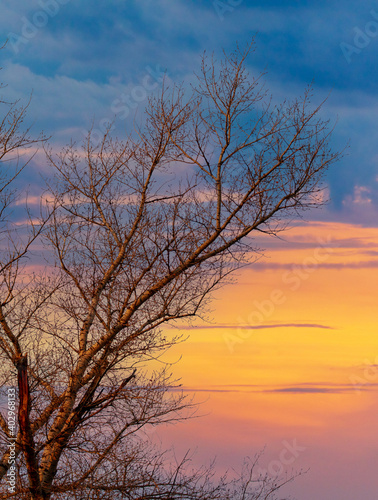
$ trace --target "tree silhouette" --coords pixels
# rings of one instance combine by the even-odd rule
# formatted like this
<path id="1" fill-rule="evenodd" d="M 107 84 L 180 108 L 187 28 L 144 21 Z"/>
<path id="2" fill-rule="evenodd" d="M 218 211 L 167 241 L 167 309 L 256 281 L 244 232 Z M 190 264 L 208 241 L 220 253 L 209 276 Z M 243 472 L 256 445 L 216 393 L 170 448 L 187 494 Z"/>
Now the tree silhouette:
<path id="1" fill-rule="evenodd" d="M 253 233 L 262 232 L 274 235 L 285 228 L 290 218 L 321 202 L 322 179 L 328 167 L 341 157 L 329 148 L 330 128 L 319 116 L 320 107 L 311 108 L 309 91 L 294 101 L 274 106 L 259 77 L 248 74 L 246 60 L 252 46 L 225 56 L 220 64 L 204 55 L 196 86 L 188 93 L 182 86 L 164 87 L 159 97 L 149 100 L 143 125 L 124 141 L 113 138 L 109 129 L 100 144 L 93 144 L 90 132 L 83 146 L 70 144 L 57 155 L 45 150 L 53 172 L 45 197 L 47 206 L 38 226 L 47 268 L 42 274 L 31 273 L 27 262 L 19 259 L 31 250 L 29 243 L 12 258 L 12 251 L 3 251 L 0 315 L 3 389 L 15 384 L 16 369 L 20 380 L 20 425 L 17 436 L 17 498 L 54 499 L 257 498 L 273 498 L 281 483 L 267 477 L 252 478 L 253 466 L 239 484 L 223 482 L 212 484 L 210 471 L 187 472 L 187 459 L 170 470 L 164 469 L 162 454 L 152 452 L 133 437 L 141 427 L 185 418 L 181 411 L 191 405 L 179 391 L 173 391 L 169 371 L 148 372 L 148 363 L 181 339 L 167 335 L 163 327 L 169 322 L 198 315 L 205 308 L 212 292 L 227 281 L 228 276 L 253 255 Z M 12 498 L 5 485 L 9 454 L 4 443 L 0 471 L 3 481 L 3 498 Z M 0 422 L 4 437 L 8 433 L 4 417 Z"/>

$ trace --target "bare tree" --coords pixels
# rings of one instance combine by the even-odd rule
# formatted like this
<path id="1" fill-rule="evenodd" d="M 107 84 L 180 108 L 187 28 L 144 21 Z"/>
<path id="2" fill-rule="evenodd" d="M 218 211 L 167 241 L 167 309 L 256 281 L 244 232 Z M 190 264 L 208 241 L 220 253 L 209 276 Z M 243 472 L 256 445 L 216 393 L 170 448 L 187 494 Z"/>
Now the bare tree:
<path id="1" fill-rule="evenodd" d="M 0 123 L 0 291 L 1 295 L 0 304 L 0 322 L 5 329 L 7 322 L 4 316 L 3 312 L 8 306 L 12 307 L 13 297 L 12 290 L 15 286 L 22 259 L 26 256 L 31 246 L 41 233 L 45 223 L 35 225 L 26 205 L 21 217 L 16 222 L 12 213 L 15 204 L 19 201 L 21 196 L 26 196 L 25 191 L 21 192 L 15 185 L 17 179 L 33 157 L 34 146 L 45 139 L 42 133 L 36 140 L 30 136 L 30 128 L 24 126 L 24 122 L 29 103 L 21 105 L 19 101 L 9 102 L 1 95 L 0 100 L 0 113 L 3 118 Z M 13 331 L 7 330 L 7 339 L 1 334 L 0 341 L 1 358 L 6 359 L 8 364 L 7 369 L 3 369 L 3 376 L 2 385 L 6 387 L 11 377 L 9 370 L 10 365 L 16 366 L 20 361 L 24 368 L 26 359 L 22 355 L 21 350 L 17 350 L 17 342 L 11 345 L 8 340 L 16 341 Z M 2 438 L 8 440 L 10 436 L 10 431 L 7 420 L 0 414 L 0 425 Z M 2 476 L 8 467 L 4 469 L 3 464 L 8 462 L 10 455 L 10 447 L 6 447 L 0 467 Z M 27 373 L 23 369 L 24 381 L 27 387 Z M 0 90 L 4 89 L 5 85 L 0 84 Z M 25 415 L 29 415 L 28 410 Z"/>
<path id="2" fill-rule="evenodd" d="M 0 123 L 0 237 L 1 246 L 0 269 L 2 276 L 26 254 L 30 245 L 40 233 L 41 225 L 35 226 L 27 209 L 24 215 L 26 223 L 18 225 L 18 231 L 11 220 L 12 207 L 19 198 L 20 194 L 14 186 L 17 178 L 35 155 L 28 153 L 30 148 L 47 139 L 41 134 L 36 140 L 30 136 L 30 127 L 24 128 L 24 122 L 29 103 L 21 105 L 19 101 L 9 102 L 0 96 L 0 114 L 3 118 Z M 19 238 L 20 225 L 22 230 L 27 226 L 29 231 L 28 235 L 23 234 L 23 238 Z M 0 84 L 1 91 L 6 85 Z"/>
<path id="3" fill-rule="evenodd" d="M 208 475 L 199 472 L 186 476 L 179 465 L 171 474 L 163 470 L 160 457 L 149 459 L 133 437 L 142 426 L 180 419 L 188 403 L 180 392 L 173 391 L 168 372 L 152 373 L 147 364 L 181 339 L 167 335 L 163 327 L 169 322 L 194 317 L 204 309 L 212 292 L 226 282 L 233 271 L 253 256 L 253 233 L 259 231 L 274 235 L 285 227 L 292 216 L 321 203 L 322 175 L 341 156 L 329 148 L 330 126 L 318 116 L 320 107 L 311 108 L 309 91 L 295 101 L 274 106 L 259 79 L 248 74 L 245 61 L 251 47 L 244 51 L 237 50 L 219 63 L 204 56 L 198 81 L 188 97 L 182 86 L 164 87 L 160 97 L 149 100 L 144 125 L 125 141 L 117 140 L 107 131 L 100 145 L 92 144 L 90 133 L 83 147 L 71 144 L 56 155 L 46 152 L 55 173 L 49 183 L 48 225 L 43 235 L 46 272 L 36 277 L 14 265 L 3 280 L 0 314 L 2 361 L 9 385 L 19 373 L 21 407 L 27 412 L 21 415 L 17 441 L 18 488 L 14 496 L 36 500 L 55 498 L 139 498 L 231 498 L 226 483 L 210 486 Z M 251 480 L 245 480 L 237 498 L 272 498 L 278 486 L 266 480 L 260 493 L 250 492 Z M 5 447 L 0 472 L 4 479 L 7 471 L 7 452 Z"/>

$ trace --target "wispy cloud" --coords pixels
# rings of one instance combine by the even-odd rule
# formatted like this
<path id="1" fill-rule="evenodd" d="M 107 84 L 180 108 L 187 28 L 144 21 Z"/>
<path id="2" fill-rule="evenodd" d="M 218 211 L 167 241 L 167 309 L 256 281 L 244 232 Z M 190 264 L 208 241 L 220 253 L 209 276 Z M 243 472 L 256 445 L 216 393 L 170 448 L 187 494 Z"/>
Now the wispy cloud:
<path id="1" fill-rule="evenodd" d="M 331 326 L 314 323 L 279 323 L 277 324 L 253 325 L 242 325 L 233 324 L 235 325 L 223 324 L 206 325 L 200 326 L 194 325 L 190 325 L 174 326 L 181 330 L 203 330 L 234 329 L 243 329 L 248 330 L 263 329 L 286 328 L 308 328 L 331 329 L 336 329 Z"/>
<path id="2" fill-rule="evenodd" d="M 335 394 L 350 393 L 355 391 L 355 384 L 338 384 L 316 383 L 312 384 L 299 384 L 283 386 L 268 386 L 256 384 L 228 385 L 201 387 L 190 387 L 172 388 L 172 390 L 178 390 L 186 392 L 197 392 L 220 393 L 265 393 L 288 394 L 298 395 L 305 394 Z M 372 383 L 361 387 L 361 391 L 375 391 L 378 387 L 378 383 Z"/>
<path id="3" fill-rule="evenodd" d="M 351 269 L 374 268 L 378 268 L 378 260 L 370 260 L 368 261 L 342 262 L 326 263 L 317 263 L 317 269 Z M 288 263 L 262 262 L 258 262 L 250 265 L 251 267 L 257 271 L 262 271 L 270 269 L 274 270 L 279 269 L 290 270 L 297 267 L 303 264 L 294 262 Z"/>
<path id="4" fill-rule="evenodd" d="M 300 387 L 295 386 L 291 387 L 280 388 L 263 391 L 264 392 L 282 393 L 301 394 L 309 394 L 313 393 L 316 394 L 320 394 L 324 393 L 325 394 L 330 393 L 335 394 L 333 393 L 349 392 L 353 390 L 353 387 L 337 387 L 339 388 L 331 387 Z"/>

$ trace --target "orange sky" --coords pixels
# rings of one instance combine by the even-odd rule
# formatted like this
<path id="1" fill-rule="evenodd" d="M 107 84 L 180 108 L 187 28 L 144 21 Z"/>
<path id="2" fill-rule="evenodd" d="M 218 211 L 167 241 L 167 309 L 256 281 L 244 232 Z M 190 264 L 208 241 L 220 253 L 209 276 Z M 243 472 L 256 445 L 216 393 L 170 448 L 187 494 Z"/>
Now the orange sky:
<path id="1" fill-rule="evenodd" d="M 239 466 L 244 455 L 252 455 L 266 445 L 265 467 L 278 457 L 283 445 L 296 439 L 303 449 L 289 466 L 297 469 L 311 467 L 311 471 L 294 482 L 287 490 L 300 496 L 301 488 L 308 494 L 309 486 L 313 488 L 314 500 L 322 498 L 349 500 L 366 497 L 360 496 L 365 481 L 371 485 L 377 482 L 375 466 L 378 447 L 377 401 L 378 373 L 378 333 L 376 327 L 378 268 L 378 229 L 339 223 L 312 223 L 298 226 L 282 234 L 285 241 L 268 238 L 259 239 L 259 244 L 267 248 L 264 258 L 239 272 L 238 281 L 217 292 L 212 303 L 212 323 L 196 323 L 197 327 L 184 332 L 191 335 L 188 341 L 175 347 L 166 358 L 174 361 L 182 354 L 182 360 L 172 368 L 173 372 L 198 400 L 205 401 L 200 410 L 204 417 L 171 427 L 162 434 L 164 440 L 172 441 L 180 450 L 198 443 L 198 461 L 209 459 L 216 454 L 221 466 Z M 348 482 L 356 468 L 361 468 L 361 481 Z M 330 488 L 324 497 L 325 485 Z"/>

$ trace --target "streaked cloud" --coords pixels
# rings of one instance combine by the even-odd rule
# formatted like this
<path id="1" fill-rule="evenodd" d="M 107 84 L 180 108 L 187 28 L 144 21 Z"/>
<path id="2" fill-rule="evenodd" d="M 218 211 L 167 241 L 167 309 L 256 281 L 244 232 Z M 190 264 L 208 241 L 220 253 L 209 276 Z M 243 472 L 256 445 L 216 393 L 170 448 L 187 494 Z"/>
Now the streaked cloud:
<path id="1" fill-rule="evenodd" d="M 334 327 L 326 325 L 311 323 L 283 323 L 281 324 L 275 324 L 253 325 L 243 325 L 241 326 L 236 324 L 232 325 L 221 324 L 211 325 L 189 325 L 176 326 L 174 327 L 180 330 L 203 330 L 234 329 L 252 330 L 263 329 L 286 328 L 307 328 L 330 329 L 334 329 Z"/>
<path id="2" fill-rule="evenodd" d="M 286 386 L 275 387 L 256 384 L 232 385 L 223 386 L 195 387 L 185 387 L 185 386 L 178 388 L 174 387 L 170 390 L 179 391 L 190 392 L 229 393 L 259 393 L 296 394 L 300 395 L 307 394 L 338 394 L 354 392 L 356 389 L 354 384 L 324 384 L 302 384 Z M 361 391 L 374 391 L 378 389 L 378 383 L 369 383 L 360 388 Z"/>
<path id="3" fill-rule="evenodd" d="M 316 264 L 316 269 L 355 269 L 374 268 L 378 268 L 378 260 L 370 260 L 368 261 L 344 262 L 325 262 Z M 255 271 L 274 270 L 291 270 L 296 269 L 303 264 L 299 262 L 284 263 L 270 262 L 257 262 L 250 265 Z"/>

